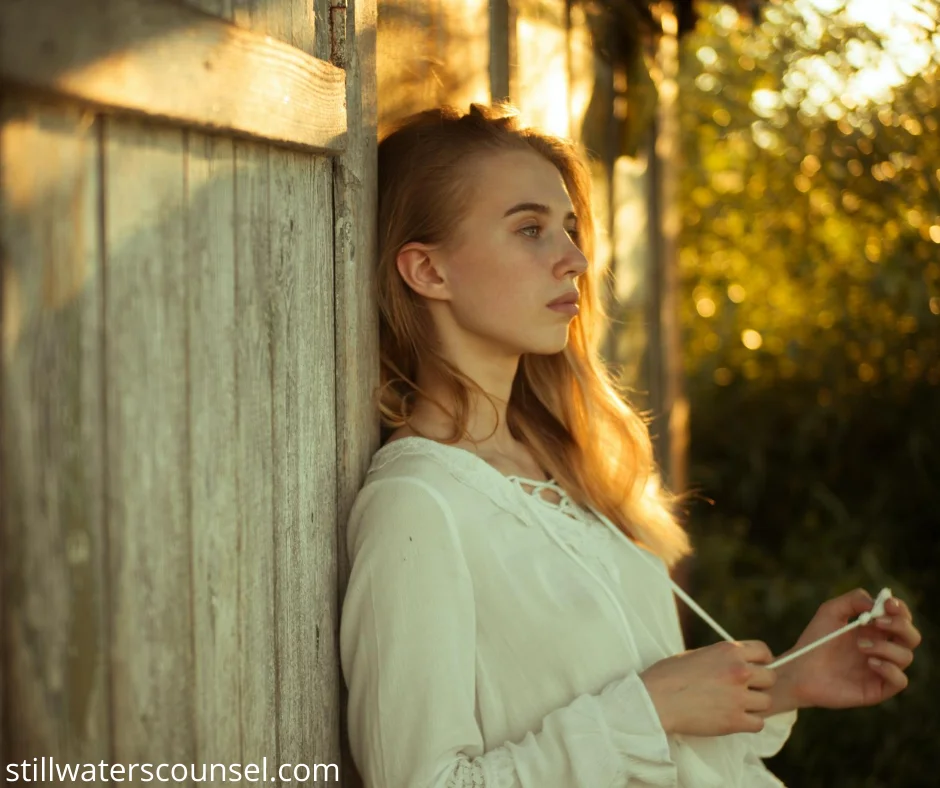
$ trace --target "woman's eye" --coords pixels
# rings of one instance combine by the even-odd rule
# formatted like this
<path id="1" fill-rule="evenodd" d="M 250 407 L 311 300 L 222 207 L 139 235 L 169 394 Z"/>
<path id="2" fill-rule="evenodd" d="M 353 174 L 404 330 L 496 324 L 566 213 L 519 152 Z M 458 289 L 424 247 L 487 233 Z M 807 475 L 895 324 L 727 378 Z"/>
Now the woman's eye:
<path id="1" fill-rule="evenodd" d="M 529 236 L 527 237 L 535 238 L 539 237 L 541 233 L 541 227 L 536 225 L 525 227 L 518 231 Z M 576 241 L 581 236 L 577 228 L 569 228 L 565 230 L 571 238 Z"/>

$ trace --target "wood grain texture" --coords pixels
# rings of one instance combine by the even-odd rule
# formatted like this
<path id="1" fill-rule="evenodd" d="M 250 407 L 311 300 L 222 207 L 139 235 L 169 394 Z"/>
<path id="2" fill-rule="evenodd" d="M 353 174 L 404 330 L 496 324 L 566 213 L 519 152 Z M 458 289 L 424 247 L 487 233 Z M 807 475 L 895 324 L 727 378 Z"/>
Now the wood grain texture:
<path id="1" fill-rule="evenodd" d="M 291 18 L 291 42 L 294 47 L 311 56 L 316 56 L 315 47 L 315 0 L 285 0 L 289 2 Z"/>
<path id="2" fill-rule="evenodd" d="M 337 516 L 340 527 L 339 576 L 341 599 L 349 569 L 345 547 L 345 526 L 351 506 L 379 440 L 378 417 L 371 397 L 378 384 L 378 312 L 373 285 L 377 251 L 376 225 L 377 131 L 378 116 L 375 34 L 376 4 L 374 0 L 358 0 L 348 9 L 348 18 L 355 27 L 348 71 L 348 108 L 355 130 L 346 153 L 334 160 L 333 186 L 336 323 L 336 417 L 338 452 Z"/>
<path id="3" fill-rule="evenodd" d="M 190 133 L 186 153 L 185 243 L 187 280 L 190 439 L 191 535 L 193 554 L 193 614 L 195 657 L 195 743 L 198 763 L 242 763 L 240 752 L 239 633 L 238 628 L 239 532 L 236 469 L 235 374 L 234 153 L 232 140 Z"/>
<path id="4" fill-rule="evenodd" d="M 312 53 L 317 58 L 330 61 L 331 39 L 331 9 L 334 3 L 330 0 L 312 0 L 314 13 L 314 49 Z M 333 64 L 338 66 L 341 64 Z"/>
<path id="5" fill-rule="evenodd" d="M 2 108 L 0 135 L 2 278 L 2 367 L 0 371 L 0 431 L 3 435 L 0 481 L 0 566 L 2 570 L 2 608 L 3 760 L 9 764 L 55 754 L 60 761 L 87 762 L 110 761 L 105 549 L 103 522 L 103 436 L 99 227 L 96 218 L 99 189 L 97 130 L 93 117 L 36 103 L 28 105 L 8 97 Z"/>
<path id="6" fill-rule="evenodd" d="M 269 0 L 232 0 L 234 17 L 236 24 L 257 34 L 268 36 L 288 45 L 294 46 L 294 37 L 292 27 L 292 0 L 273 2 Z"/>
<path id="7" fill-rule="evenodd" d="M 185 204 L 183 133 L 134 122 L 106 120 L 104 139 L 106 261 L 105 265 L 107 405 L 107 514 L 110 550 L 113 673 L 114 759 L 121 762 L 190 762 L 194 761 L 194 686 L 190 511 L 190 439 L 188 423 L 185 231 L 182 208 Z"/>
<path id="8" fill-rule="evenodd" d="M 185 4 L 226 20 L 229 21 L 234 21 L 234 15 L 233 0 L 182 0 Z"/>
<path id="9" fill-rule="evenodd" d="M 304 580 L 297 586 L 294 604 L 309 611 L 302 619 L 314 626 L 293 642 L 297 649 L 294 660 L 301 668 L 294 677 L 301 688 L 307 681 L 311 718 L 310 739 L 301 743 L 323 763 L 339 764 L 339 688 L 337 570 L 336 492 L 337 462 L 335 387 L 333 210 L 333 166 L 327 158 L 310 159 L 310 184 L 302 184 L 298 206 L 300 216 L 305 216 L 304 229 L 294 243 L 305 252 L 298 268 L 297 286 L 299 310 L 294 334 L 298 372 L 298 490 L 301 507 L 298 549 L 293 551 L 295 573 Z M 281 671 L 282 680 L 290 676 Z"/>
<path id="10" fill-rule="evenodd" d="M 350 0 L 346 15 L 347 112 L 351 124 L 347 150 L 333 161 L 335 335 L 337 476 L 336 497 L 337 599 L 343 600 L 350 570 L 346 546 L 346 527 L 351 507 L 379 441 L 379 421 L 371 396 L 378 383 L 378 311 L 373 288 L 377 249 L 376 227 L 377 137 L 378 108 L 376 61 L 377 5 L 375 0 Z M 346 719 L 347 691 L 340 683 L 340 740 L 343 783 L 347 788 L 362 785 L 349 752 Z M 338 631 L 331 646 L 338 653 Z"/>
<path id="11" fill-rule="evenodd" d="M 277 756 L 277 719 L 274 587 L 275 579 L 274 530 L 274 453 L 271 388 L 272 344 L 268 270 L 271 248 L 269 159 L 271 146 L 247 142 L 235 142 L 235 296 L 236 410 L 237 432 L 235 451 L 237 465 L 239 637 L 238 679 L 241 702 L 241 746 L 244 762 L 260 762 L 264 756 L 272 758 Z"/>
<path id="12" fill-rule="evenodd" d="M 281 763 L 309 762 L 313 753 L 321 760 L 324 717 L 336 706 L 317 693 L 317 626 L 324 611 L 317 606 L 317 576 L 331 573 L 332 554 L 316 554 L 320 495 L 326 502 L 327 530 L 333 529 L 332 502 L 334 491 L 335 443 L 318 447 L 315 442 L 318 413 L 312 409 L 328 405 L 327 419 L 332 422 L 332 393 L 327 391 L 324 403 L 322 379 L 309 363 L 313 358 L 326 364 L 327 375 L 332 374 L 332 350 L 321 346 L 332 342 L 332 335 L 318 336 L 313 332 L 324 297 L 332 301 L 331 274 L 332 258 L 330 225 L 329 170 L 306 155 L 271 149 L 271 202 L 279 208 L 270 218 L 272 228 L 268 291 L 270 295 L 274 456 L 274 513 L 276 576 L 275 600 L 278 719 L 278 755 Z M 319 291 L 315 288 L 324 268 L 328 277 Z M 322 449 L 329 456 L 325 465 L 314 456 Z M 324 431 L 329 437 L 332 425 Z"/>
<path id="13" fill-rule="evenodd" d="M 266 15 L 266 25 L 287 28 L 263 31 L 274 38 L 233 25 L 191 7 L 167 0 L 96 0 L 80 4 L 65 0 L 5 0 L 0 6 L 0 81 L 7 81 L 87 101 L 103 107 L 171 120 L 175 123 L 253 137 L 313 151 L 336 153 L 345 147 L 346 126 L 344 71 L 307 53 L 313 50 L 312 10 L 292 27 L 290 0 L 254 2 Z M 245 14 L 241 5 L 231 8 L 236 20 Z"/>

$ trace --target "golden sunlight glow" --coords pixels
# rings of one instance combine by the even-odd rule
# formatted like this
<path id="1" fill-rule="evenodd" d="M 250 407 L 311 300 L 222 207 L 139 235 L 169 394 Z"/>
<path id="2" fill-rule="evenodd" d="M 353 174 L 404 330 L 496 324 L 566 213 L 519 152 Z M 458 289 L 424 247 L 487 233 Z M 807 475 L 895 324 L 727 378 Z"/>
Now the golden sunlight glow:
<path id="1" fill-rule="evenodd" d="M 751 329 L 747 329 L 742 332 L 742 342 L 748 349 L 755 350 L 761 347 L 763 340 L 761 334 L 755 330 Z"/>
<path id="2" fill-rule="evenodd" d="M 560 19 L 553 19 L 550 14 L 543 18 L 519 18 L 517 23 L 518 71 L 521 117 L 525 124 L 537 126 L 552 134 L 566 136 L 570 135 L 569 118 L 569 90 L 567 52 L 567 35 L 563 25 L 563 7 L 559 6 Z"/>
<path id="3" fill-rule="evenodd" d="M 703 317 L 712 317 L 716 311 L 716 306 L 714 301 L 711 298 L 706 297 L 699 299 L 696 303 L 696 308 L 699 314 Z"/>
<path id="4" fill-rule="evenodd" d="M 645 159 L 620 156 L 615 161 L 613 180 L 614 205 L 614 240 L 613 257 L 615 292 L 617 299 L 621 304 L 644 298 L 643 286 L 650 252 L 648 226 L 649 216 L 647 163 Z"/>
<path id="5" fill-rule="evenodd" d="M 932 60 L 940 63 L 940 37 L 928 34 L 936 24 L 915 0 L 793 0 L 792 4 L 802 17 L 803 23 L 797 37 L 809 48 L 819 47 L 827 30 L 862 24 L 882 38 L 882 44 L 851 37 L 846 43 L 843 55 L 833 51 L 808 55 L 795 59 L 784 78 L 785 88 L 781 91 L 762 89 L 754 91 L 751 104 L 757 114 L 769 118 L 786 103 L 799 103 L 801 111 L 809 117 L 824 115 L 834 121 L 845 119 L 847 109 L 852 125 L 858 125 L 858 118 L 852 118 L 850 111 L 888 104 L 893 98 L 894 89 L 927 68 Z M 782 21 L 781 13 L 772 7 L 765 14 L 772 21 Z"/>

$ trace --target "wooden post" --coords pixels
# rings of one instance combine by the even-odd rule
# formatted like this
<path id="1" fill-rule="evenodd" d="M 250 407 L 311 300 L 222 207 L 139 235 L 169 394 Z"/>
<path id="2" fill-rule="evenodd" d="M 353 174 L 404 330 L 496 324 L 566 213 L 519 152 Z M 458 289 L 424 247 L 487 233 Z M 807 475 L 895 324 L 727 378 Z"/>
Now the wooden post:
<path id="1" fill-rule="evenodd" d="M 348 133 L 346 151 L 333 160 L 335 339 L 336 508 L 337 526 L 337 605 L 344 599 L 350 571 L 346 546 L 346 526 L 352 503 L 364 477 L 369 462 L 379 443 L 379 424 L 372 402 L 372 393 L 378 384 L 378 311 L 372 284 L 377 252 L 376 229 L 377 131 L 376 0 L 344 0 L 333 8 L 332 60 L 346 69 Z M 340 682 L 340 744 L 342 784 L 348 788 L 362 785 L 349 751 L 346 716 L 348 692 L 344 682 Z M 331 647 L 339 654 L 339 631 L 332 633 Z"/>
<path id="2" fill-rule="evenodd" d="M 654 212 L 651 228 L 654 247 L 652 280 L 653 292 L 650 300 L 651 352 L 651 405 L 657 417 L 656 425 L 660 435 L 657 445 L 658 460 L 670 489 L 679 492 L 685 490 L 689 407 L 683 390 L 682 369 L 682 351 L 678 304 L 678 238 L 680 227 L 677 188 L 679 141 L 677 105 L 678 80 L 678 54 L 677 21 L 672 2 L 661 2 L 656 9 L 663 30 L 656 56 L 657 67 L 654 73 L 659 95 L 654 128 L 652 156 L 651 202 Z"/>

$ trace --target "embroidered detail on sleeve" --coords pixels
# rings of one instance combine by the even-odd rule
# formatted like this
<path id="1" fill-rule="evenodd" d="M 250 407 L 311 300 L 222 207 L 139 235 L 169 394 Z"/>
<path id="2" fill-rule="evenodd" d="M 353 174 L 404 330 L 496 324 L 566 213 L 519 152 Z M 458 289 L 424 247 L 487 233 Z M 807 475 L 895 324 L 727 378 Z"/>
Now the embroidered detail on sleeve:
<path id="1" fill-rule="evenodd" d="M 446 788 L 468 788 L 471 786 L 486 786 L 485 777 L 483 771 L 482 764 L 478 762 L 471 762 L 467 757 L 462 757 L 457 762 L 454 769 L 446 784 Z"/>
<path id="2" fill-rule="evenodd" d="M 446 788 L 514 788 L 516 784 L 516 774 L 511 755 L 505 748 L 497 748 L 483 757 L 472 760 L 463 755 L 457 762 L 453 772 L 449 777 L 446 784 Z"/>

